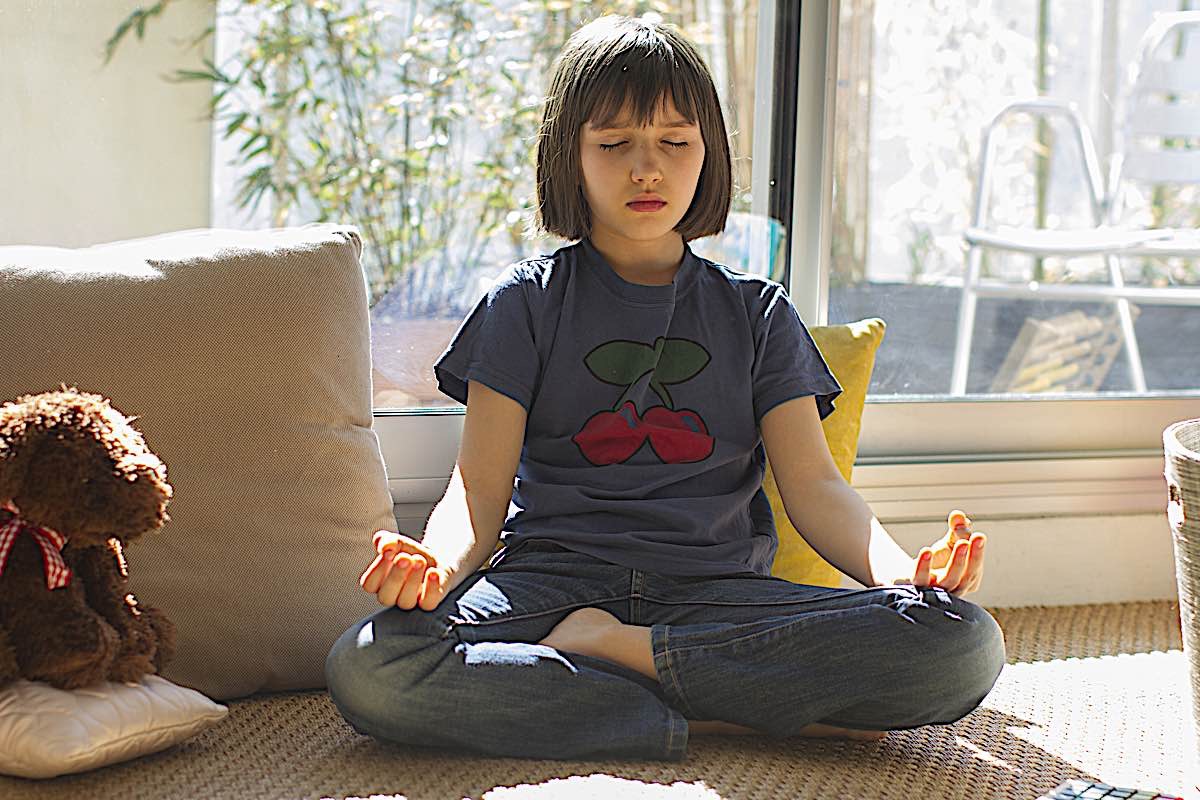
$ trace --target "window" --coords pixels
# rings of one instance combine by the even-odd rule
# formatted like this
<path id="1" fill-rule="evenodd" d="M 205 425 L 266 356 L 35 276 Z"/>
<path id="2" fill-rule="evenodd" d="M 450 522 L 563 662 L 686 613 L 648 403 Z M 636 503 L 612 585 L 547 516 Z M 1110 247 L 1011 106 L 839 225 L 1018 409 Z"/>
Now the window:
<path id="1" fill-rule="evenodd" d="M 1005 227 L 1084 230 L 1095 224 L 1082 152 L 1065 115 L 1011 114 L 992 124 L 993 117 L 1011 101 L 1043 96 L 1074 105 L 1095 146 L 1102 175 L 1145 131 L 1147 110 L 1131 92 L 1131 72 L 1142 58 L 1138 42 L 1157 14 L 1191 7 L 1189 0 L 1053 3 L 1048 0 L 981 2 L 841 0 L 838 20 L 828 310 L 832 322 L 882 315 L 890 326 L 870 387 L 876 397 L 941 397 L 964 392 L 953 388 L 956 348 L 961 346 L 965 394 L 1035 398 L 1059 395 L 1100 397 L 1193 393 L 1200 385 L 1200 361 L 1177 343 L 1200 335 L 1200 292 L 1186 304 L 1173 303 L 1169 289 L 1200 286 L 1200 258 L 1123 257 L 1116 260 L 1126 286 L 1148 290 L 1126 308 L 1133 327 L 1126 337 L 1118 305 L 1108 300 L 1048 299 L 1034 291 L 1111 285 L 1107 263 L 1099 256 L 1068 258 L 980 247 L 976 253 L 984 280 L 1006 284 L 1007 296 L 981 295 L 967 303 L 964 232 L 974 224 L 992 231 Z M 1168 175 L 1179 182 L 1134 182 L 1132 154 L 1126 156 L 1118 225 L 1193 228 L 1200 224 L 1200 173 Z M 1159 64 L 1200 64 L 1184 56 L 1200 51 L 1199 24 L 1167 35 L 1153 58 Z M 991 187 L 983 220 L 972 220 L 973 203 L 983 168 L 981 131 L 993 126 L 988 172 Z M 1200 126 L 1165 139 L 1176 155 L 1200 150 Z M 1158 112 L 1174 98 L 1154 98 Z"/>
<path id="2" fill-rule="evenodd" d="M 1063 93 L 1096 115 L 1098 129 L 1111 100 L 1116 66 L 1132 57 L 1130 38 L 1135 42 L 1152 11 L 1175 10 L 1189 3 L 1137 3 L 1137 9 L 1115 2 L 803 2 L 798 150 L 809 153 L 825 170 L 806 169 L 799 157 L 795 190 L 792 291 L 812 319 L 840 322 L 872 315 L 886 318 L 890 326 L 878 359 L 861 435 L 855 484 L 890 519 L 928 519 L 950 501 L 996 515 L 1103 514 L 1161 510 L 1161 430 L 1172 421 L 1200 415 L 1196 361 L 1182 354 L 1177 336 L 1149 323 L 1163 312 L 1148 303 L 1138 318 L 1149 373 L 1159 375 L 1145 393 L 1131 393 L 1118 358 L 1108 365 L 1107 383 L 1086 391 L 1059 391 L 1050 395 L 991 386 L 1026 322 L 1064 315 L 1074 309 L 1061 303 L 1014 301 L 978 314 L 969 390 L 965 396 L 950 395 L 958 299 L 962 292 L 962 233 L 968 222 L 982 126 L 1010 95 Z M 1047 202 L 1042 221 L 1048 228 L 1079 222 L 1078 197 L 1065 191 L 1073 168 L 1065 156 L 1042 178 L 1015 143 L 1010 164 L 1015 173 L 1003 192 L 1033 188 L 1034 204 L 1012 202 L 1000 211 L 1010 214 L 1037 212 L 1038 181 Z M 1156 277 L 1140 275 L 1141 263 L 1122 264 L 1131 284 L 1192 281 L 1196 262 L 1159 264 Z M 1071 265 L 1046 259 L 1041 266 L 1045 276 L 1068 282 L 1094 276 L 1095 264 Z M 1195 194 L 1175 195 L 1169 213 L 1179 225 L 1196 213 Z M 1200 326 L 1200 308 L 1169 308 L 1162 318 Z M 1083 313 L 1101 317 L 1103 304 L 1090 304 Z M 1029 269 L 1017 259 L 995 269 Z"/>
<path id="3" fill-rule="evenodd" d="M 845 0 L 836 19 L 836 110 L 827 152 L 833 187 L 826 197 L 830 246 L 822 256 L 828 290 L 822 299 L 831 322 L 878 314 L 890 323 L 876 368 L 864 440 L 868 456 L 1065 452 L 1155 449 L 1166 422 L 1195 414 L 1200 370 L 1176 345 L 1179 326 L 1200 325 L 1200 307 L 1141 305 L 1136 325 L 1150 391 L 1133 394 L 1123 348 L 1109 348 L 1109 360 L 1092 373 L 1104 375 L 1094 388 L 1050 386 L 1053 395 L 995 385 L 1007 360 L 1040 367 L 1019 341 L 1038 322 L 1078 319 L 1112 337 L 1110 304 L 1050 302 L 1030 299 L 979 300 L 967 397 L 949 397 L 965 256 L 962 235 L 969 222 L 982 126 L 1009 100 L 1039 94 L 1060 96 L 1089 111 L 1099 148 L 1114 149 L 1119 99 L 1141 34 L 1156 12 L 1187 8 L 1189 2 L 1053 4 L 1044 1 L 960 4 L 921 0 L 896 5 Z M 995 211 L 1009 224 L 1068 227 L 1089 222 L 1081 206 L 1079 155 L 1063 136 L 1052 163 L 1039 166 L 1037 157 L 1057 135 L 1025 121 L 1025 129 L 1012 131 Z M 1030 259 L 997 253 L 990 268 L 1015 280 L 1097 281 L 1096 259 Z M 1196 262 L 1131 260 L 1121 266 L 1130 284 L 1195 283 Z M 1160 198 L 1159 212 L 1167 224 L 1186 225 L 1197 209 L 1194 186 Z M 952 436 L 935 435 L 936 426 L 945 426 Z M 1051 355 L 1070 362 L 1070 352 Z M 1193 37 L 1178 46 L 1197 47 Z"/>
<path id="4" fill-rule="evenodd" d="M 437 390 L 431 367 L 469 310 L 508 263 L 554 250 L 570 242 L 527 236 L 534 203 L 533 144 L 551 62 L 571 31 L 608 11 L 675 23 L 699 46 L 714 75 L 731 139 L 735 190 L 729 226 L 724 235 L 693 241 L 696 253 L 742 269 L 783 276 L 785 226 L 769 214 L 770 47 L 760 48 L 758 0 L 705 0 L 701 2 L 587 2 L 583 0 L 416 2 L 274 3 L 269 7 L 222 0 L 217 17 L 217 90 L 230 88 L 215 135 L 213 224 L 254 228 L 340 218 L 360 225 L 368 245 L 363 259 L 370 278 L 376 410 L 427 411 L 456 405 Z M 266 65 L 261 80 L 232 81 L 243 64 Z"/>
<path id="5" fill-rule="evenodd" d="M 1010 494 L 1063 480 L 1134 478 L 1147 488 L 1161 477 L 1161 430 L 1172 421 L 1200 415 L 1186 339 L 1139 332 L 1149 375 L 1170 373 L 1170 381 L 1135 395 L 1122 385 L 1122 356 L 1116 354 L 1098 391 L 1053 395 L 992 392 L 988 368 L 1004 361 L 1025 321 L 1064 313 L 1026 300 L 978 314 L 969 394 L 949 395 L 954 305 L 906 317 L 904 298 L 928 291 L 953 304 L 963 260 L 960 243 L 986 110 L 965 87 L 993 85 L 993 96 L 1035 88 L 1038 9 L 1049 8 L 1045 93 L 1073 94 L 1103 151 L 1103 82 L 1120 75 L 1149 12 L 1175 10 L 1189 2 L 1089 0 L 1068 20 L 1064 5 L 1035 0 L 866 2 L 862 0 L 729 0 L 585 3 L 554 0 L 449 3 L 219 1 L 214 36 L 195 49 L 190 44 L 214 22 L 212 4 L 144 4 L 146 34 L 102 70 L 97 53 L 129 11 L 89 7 L 76 15 L 11 12 L 0 33 L 19 75 L 0 89 L 12 119 L 4 140 L 29 158 L 14 161 L 16 185 L 30 188 L 7 206 L 5 242 L 76 246 L 204 225 L 254 227 L 332 220 L 375 223 L 366 203 L 374 197 L 379 219 L 407 220 L 393 237 L 363 231 L 388 249 L 368 259 L 376 305 L 378 427 L 398 500 L 431 501 L 445 484 L 457 446 L 462 410 L 430 391 L 430 365 L 486 282 L 510 260 L 560 245 L 521 240 L 531 189 L 527 138 L 536 119 L 536 82 L 569 32 L 600 12 L 654 13 L 679 24 L 698 42 L 717 76 L 735 154 L 736 210 L 751 221 L 739 235 L 693 245 L 705 255 L 762 272 L 753 248 L 780 246 L 792 297 L 809 324 L 879 315 L 889 322 L 864 420 L 855 485 L 866 486 L 884 473 L 892 496 L 924 491 L 948 469 L 957 480 L 1005 481 Z M 938 91 L 959 93 L 971 115 L 897 100 L 913 90 L 913 42 L 929 40 L 929 26 L 947 26 L 930 50 L 955 79 Z M 1065 191 L 1073 169 L 1067 152 L 1046 181 L 1046 224 L 1079 221 L 1078 196 Z M 1130 284 L 1186 286 L 1196 265 L 1177 262 L 1152 275 L 1123 263 Z M 936 142 L 894 158 L 906 107 L 917 129 L 936 119 Z M 1013 51 L 1003 70 L 968 57 L 990 40 Z M 1095 261 L 1071 265 L 1049 259 L 1041 267 L 1051 278 L 1094 275 Z M 1169 214 L 1182 225 L 1198 204 L 1181 194 Z M 888 163 L 919 157 L 924 165 L 884 179 Z M 1106 513 L 1108 495 L 1088 490 L 1087 513 Z M 995 269 L 1029 270 L 1029 260 L 997 256 Z M 206 104 L 228 100 L 215 124 L 202 123 Z M 1036 165 L 1014 148 L 1010 164 L 1036 176 Z M 369 110 L 382 134 L 356 136 Z M 1001 459 L 1029 465 L 1027 472 L 986 468 Z M 200 80 L 179 84 L 163 80 L 183 69 Z M 1027 203 L 996 208 L 1014 215 L 1037 210 Z M 1193 325 L 1195 308 L 1169 309 Z M 1138 326 L 1162 311 L 1144 304 Z M 482 63 L 488 81 L 465 77 Z M 784 233 L 779 241 L 761 234 L 764 225 Z M 860 75 L 854 82 L 825 67 Z M 1162 508 L 1157 494 L 1143 506 Z"/>

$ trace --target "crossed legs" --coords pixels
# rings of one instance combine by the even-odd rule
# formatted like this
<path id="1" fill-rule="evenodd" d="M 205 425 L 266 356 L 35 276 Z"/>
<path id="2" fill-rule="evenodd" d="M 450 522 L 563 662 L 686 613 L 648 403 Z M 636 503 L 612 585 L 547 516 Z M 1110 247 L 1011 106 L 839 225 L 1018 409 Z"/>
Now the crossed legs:
<path id="1" fill-rule="evenodd" d="M 615 616 L 598 608 L 583 608 L 568 614 L 540 643 L 556 649 L 604 659 L 631 668 L 648 677 L 658 681 L 652 650 L 650 627 L 624 624 Z M 886 731 L 857 730 L 813 723 L 799 731 L 798 736 L 821 738 L 844 738 L 858 740 L 878 740 L 886 737 Z M 717 720 L 689 720 L 689 730 L 694 733 L 749 734 L 760 733 L 754 729 Z"/>

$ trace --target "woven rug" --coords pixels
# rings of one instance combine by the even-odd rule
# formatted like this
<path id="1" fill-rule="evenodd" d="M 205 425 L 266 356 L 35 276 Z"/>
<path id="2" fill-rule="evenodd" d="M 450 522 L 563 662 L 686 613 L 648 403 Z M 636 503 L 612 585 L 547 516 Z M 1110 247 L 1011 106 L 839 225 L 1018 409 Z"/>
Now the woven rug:
<path id="1" fill-rule="evenodd" d="M 1191 797 L 1184 765 L 1193 742 L 1188 688 L 1177 601 L 1056 607 L 988 608 L 1004 629 L 1009 663 L 983 706 L 956 724 L 893 732 L 880 742 L 750 736 L 694 736 L 685 762 L 615 761 L 545 761 L 476 757 L 443 751 L 415 751 L 384 745 L 358 734 L 342 721 L 323 691 L 253 697 L 229 703 L 231 713 L 221 723 L 172 750 L 94 772 L 39 782 L 0 777 L 0 797 L 9 800 L 225 800 L 377 797 L 410 800 L 541 800 L 545 798 L 630 798 L 758 800 L 856 798 L 1035 798 L 1067 778 L 1088 779 Z"/>

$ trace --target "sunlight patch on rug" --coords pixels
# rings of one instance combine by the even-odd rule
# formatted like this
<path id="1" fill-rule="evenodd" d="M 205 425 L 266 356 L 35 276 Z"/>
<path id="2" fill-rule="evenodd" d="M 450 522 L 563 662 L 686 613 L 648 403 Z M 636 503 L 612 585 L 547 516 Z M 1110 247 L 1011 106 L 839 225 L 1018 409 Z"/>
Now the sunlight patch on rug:
<path id="1" fill-rule="evenodd" d="M 721 800 L 721 795 L 701 782 L 677 782 L 667 785 L 620 778 L 600 773 L 584 776 L 574 776 L 564 779 L 555 779 L 534 785 L 526 784 L 510 787 L 497 787 L 483 794 L 483 800 L 530 800 L 557 799 L 570 800 L 610 800 L 615 797 L 624 800 L 657 800 L 662 797 L 671 800 Z"/>
<path id="2" fill-rule="evenodd" d="M 1165 753 L 1195 754 L 1187 664 L 1181 650 L 1008 664 L 982 706 L 1011 718 L 1003 729 L 1012 736 L 1041 749 L 1106 783 L 1180 792 L 1187 774 L 1183 763 L 1163 773 L 1161 756 Z"/>

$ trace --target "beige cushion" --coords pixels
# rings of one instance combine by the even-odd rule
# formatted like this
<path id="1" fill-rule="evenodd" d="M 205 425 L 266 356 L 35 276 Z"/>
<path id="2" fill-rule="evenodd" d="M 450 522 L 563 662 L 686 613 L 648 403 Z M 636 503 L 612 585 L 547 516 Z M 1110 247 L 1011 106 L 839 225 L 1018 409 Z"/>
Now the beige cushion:
<path id="1" fill-rule="evenodd" d="M 165 462 L 175 492 L 166 526 L 128 548 L 132 589 L 143 602 L 162 608 L 178 628 L 178 653 L 163 677 L 221 700 L 267 690 L 323 687 L 323 661 L 338 634 L 379 606 L 356 582 L 370 555 L 372 532 L 395 526 L 382 457 L 372 423 L 368 307 L 359 233 L 351 227 L 325 224 L 270 231 L 193 230 L 75 250 L 45 247 L 0 247 L 0 336 L 7 357 L 0 371 L 0 400 L 68 385 L 104 395 L 142 431 L 148 444 Z"/>

